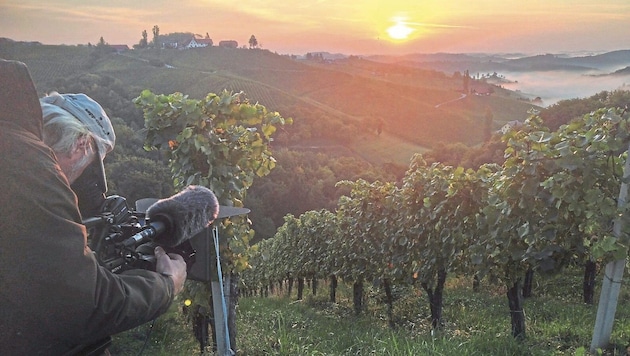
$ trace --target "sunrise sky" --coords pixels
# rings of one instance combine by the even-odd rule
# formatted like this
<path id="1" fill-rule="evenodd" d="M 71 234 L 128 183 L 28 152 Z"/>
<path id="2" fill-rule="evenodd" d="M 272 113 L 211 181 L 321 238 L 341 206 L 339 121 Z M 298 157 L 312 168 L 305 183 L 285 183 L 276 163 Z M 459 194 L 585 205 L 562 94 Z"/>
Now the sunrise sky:
<path id="1" fill-rule="evenodd" d="M 398 0 L 370 1 L 352 0 L 185 0 L 173 1 L 151 0 L 113 0 L 103 1 L 81 0 L 0 0 L 0 36 L 20 41 L 38 41 L 44 44 L 96 44 L 102 36 L 107 43 L 133 45 L 139 42 L 144 29 L 152 40 L 152 26 L 157 25 L 161 33 L 190 32 L 204 36 L 207 32 L 215 43 L 224 40 L 236 40 L 241 45 L 246 45 L 251 35 L 255 35 L 262 48 L 283 54 L 301 54 L 319 51 L 361 55 L 448 52 L 452 53 L 475 52 L 509 53 L 514 52 L 531 54 L 588 51 L 598 52 L 630 48 L 630 0 L 624 0 Z"/>

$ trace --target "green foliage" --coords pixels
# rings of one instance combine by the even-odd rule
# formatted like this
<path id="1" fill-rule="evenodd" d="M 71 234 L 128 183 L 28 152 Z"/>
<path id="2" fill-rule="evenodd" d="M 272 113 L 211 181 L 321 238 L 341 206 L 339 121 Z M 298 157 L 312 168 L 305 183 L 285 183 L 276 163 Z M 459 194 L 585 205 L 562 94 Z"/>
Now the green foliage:
<path id="1" fill-rule="evenodd" d="M 93 97 L 115 116 L 122 117 L 135 131 L 143 127 L 142 115 L 130 103 L 146 87 L 157 93 L 184 92 L 192 98 L 201 99 L 209 92 L 219 93 L 224 89 L 235 92 L 244 91 L 252 102 L 258 102 L 295 119 L 295 124 L 276 133 L 275 144 L 290 145 L 302 145 L 314 139 L 325 139 L 335 141 L 327 145 L 351 146 L 353 141 L 373 141 L 374 127 L 366 127 L 365 122 L 383 121 L 383 134 L 392 135 L 393 141 L 403 138 L 408 143 L 402 164 L 406 165 L 413 153 L 439 142 L 477 144 L 483 140 L 483 123 L 485 111 L 490 108 L 494 115 L 495 124 L 512 120 L 523 120 L 530 105 L 506 94 L 497 94 L 490 97 L 471 97 L 436 109 L 435 105 L 457 98 L 461 85 L 461 78 L 452 78 L 440 72 L 391 64 L 378 63 L 355 57 L 337 61 L 331 66 L 297 60 L 262 50 L 251 51 L 244 49 L 228 50 L 216 47 L 187 51 L 149 48 L 129 51 L 123 56 L 111 53 L 94 56 L 96 46 L 44 46 L 16 42 L 0 44 L 0 57 L 21 60 L 27 63 L 40 94 L 52 90 L 83 92 Z M 79 77 L 86 74 L 112 78 L 121 85 L 107 86 L 108 91 L 96 94 L 91 85 L 77 84 Z M 390 152 L 359 150 L 355 151 L 373 162 L 391 162 Z M 159 43 L 192 35 L 184 33 L 169 37 L 159 34 Z M 109 99 L 109 89 L 124 101 Z M 395 98 L 396 105 L 385 105 Z M 125 96 L 118 88 L 126 89 Z"/>
<path id="2" fill-rule="evenodd" d="M 141 354 L 159 356 L 171 356 L 178 355 L 185 356 L 202 355 L 199 351 L 199 344 L 191 331 L 192 327 L 186 320 L 179 309 L 179 296 L 167 312 L 151 322 L 127 331 L 112 336 L 112 344 L 108 349 L 112 355 L 123 356 L 132 356 Z"/>
<path id="3" fill-rule="evenodd" d="M 307 151 L 292 151 L 282 148 L 274 151 L 274 156 L 277 160 L 276 166 L 269 175 L 256 180 L 248 192 L 245 205 L 252 210 L 250 217 L 256 232 L 256 239 L 272 237 L 278 227 L 282 225 L 286 214 L 298 216 L 310 210 L 326 209 L 330 210 L 334 209 L 340 196 L 349 190 L 342 187 L 334 187 L 337 182 L 343 180 L 353 180 L 361 178 L 370 181 L 380 180 L 385 181 L 393 181 L 398 180 L 393 169 L 378 168 L 356 158 L 344 156 L 342 152 L 330 150 L 326 154 Z M 266 221 L 270 226 L 265 230 L 257 228 Z"/>
<path id="4" fill-rule="evenodd" d="M 147 150 L 158 149 L 164 153 L 172 172 L 174 184 L 177 189 L 190 185 L 199 185 L 207 187 L 213 191 L 222 205 L 242 207 L 248 188 L 252 185 L 254 178 L 267 175 L 275 166 L 275 160 L 272 156 L 269 146 L 277 125 L 291 124 L 291 119 L 286 120 L 276 112 L 270 112 L 261 104 L 250 104 L 243 93 L 233 93 L 225 91 L 219 95 L 211 93 L 201 100 L 190 99 L 182 94 L 157 95 L 145 89 L 133 102 L 143 109 L 147 131 L 145 146 Z M 242 270 L 247 267 L 247 251 L 253 232 L 242 218 L 237 217 L 223 221 L 221 235 L 235 239 L 229 244 L 229 249 L 224 254 L 230 262 L 226 269 Z"/>
<path id="5" fill-rule="evenodd" d="M 119 118 L 127 125 L 136 130 L 143 127 L 142 114 L 133 104 L 130 99 L 134 88 L 127 87 L 121 80 L 106 74 L 74 73 L 66 77 L 54 79 L 54 82 L 46 84 L 43 88 L 46 92 L 55 91 L 62 93 L 85 93 L 98 102 L 106 111 L 110 119 Z M 119 144 L 120 140 L 116 143 Z"/>
<path id="6" fill-rule="evenodd" d="M 404 246 L 409 252 L 413 266 L 413 271 L 421 282 L 435 286 L 439 270 L 449 272 L 461 272 L 470 271 L 470 257 L 465 250 L 475 242 L 478 232 L 476 216 L 486 203 L 488 171 L 484 169 L 477 172 L 460 167 L 456 168 L 438 163 L 427 166 L 421 155 L 417 155 L 412 161 L 405 177 L 401 198 L 404 205 L 400 208 L 406 216 L 401 225 L 405 235 L 409 237 L 409 242 Z"/>
<path id="7" fill-rule="evenodd" d="M 501 141 L 501 134 L 494 134 L 489 140 L 478 146 L 470 147 L 464 145 L 460 143 L 455 143 L 445 144 L 441 142 L 433 145 L 431 150 L 422 153 L 423 158 L 429 164 L 438 162 L 448 166 L 461 167 L 473 169 L 477 169 L 484 164 L 493 164 L 502 165 L 505 161 L 504 152 L 506 148 L 506 143 Z"/>
<path id="8" fill-rule="evenodd" d="M 170 179 L 170 174 L 168 168 L 162 164 L 153 160 L 145 158 L 133 156 L 124 156 L 115 160 L 108 162 L 107 167 L 108 189 L 108 194 L 116 194 L 127 198 L 128 202 L 133 203 L 138 200 L 144 198 L 164 198 L 174 194 L 173 186 L 169 183 Z"/>
<path id="9" fill-rule="evenodd" d="M 249 48 L 257 48 L 258 46 L 258 42 L 255 36 L 253 35 L 252 34 L 248 42 L 249 44 Z"/>
<path id="10" fill-rule="evenodd" d="M 255 176 L 266 176 L 275 167 L 275 162 L 268 147 L 277 125 L 285 125 L 285 120 L 276 112 L 268 112 L 264 106 L 257 104 L 249 104 L 242 93 L 232 93 L 225 91 L 220 95 L 210 94 L 202 100 L 189 99 L 180 93 L 169 95 L 155 95 L 146 89 L 134 102 L 144 110 L 147 130 L 146 149 L 160 149 L 164 151 L 173 171 L 175 186 L 181 188 L 187 185 L 196 184 L 209 187 L 217 196 L 222 204 L 241 206 L 246 189 L 250 187 Z"/>
<path id="11" fill-rule="evenodd" d="M 337 184 L 351 187 L 350 195 L 342 197 L 339 201 L 338 214 L 338 223 L 341 234 L 337 236 L 337 252 L 341 261 L 339 269 L 335 274 L 344 279 L 354 281 L 365 280 L 369 281 L 381 278 L 392 278 L 401 279 L 404 274 L 404 269 L 399 267 L 408 261 L 396 261 L 401 257 L 397 250 L 399 246 L 405 245 L 405 237 L 396 233 L 397 224 L 400 220 L 397 214 L 397 187 L 391 183 L 383 183 L 378 181 L 371 183 L 360 179 L 354 182 L 344 181 Z M 403 258 L 409 255 L 403 254 Z"/>
<path id="12" fill-rule="evenodd" d="M 197 36 L 191 32 L 173 32 L 166 34 L 159 34 L 159 39 L 160 43 L 164 44 L 173 43 L 184 44 Z"/>
<path id="13" fill-rule="evenodd" d="M 219 95 L 211 93 L 201 100 L 190 99 L 182 94 L 157 95 L 146 89 L 133 102 L 144 110 L 146 132 L 145 149 L 163 152 L 171 170 L 174 184 L 177 190 L 189 185 L 199 185 L 207 187 L 214 192 L 220 204 L 226 206 L 242 207 L 248 188 L 252 185 L 254 178 L 267 175 L 275 166 L 275 160 L 272 156 L 269 146 L 277 125 L 291 124 L 291 119 L 285 119 L 276 112 L 269 112 L 260 104 L 250 104 L 243 93 L 233 93 L 224 91 Z M 245 215 L 222 219 L 217 225 L 219 237 L 222 268 L 223 273 L 239 272 L 248 268 L 250 241 L 254 234 Z M 186 295 L 193 300 L 193 309 L 202 308 L 209 313 L 209 285 L 187 283 Z"/>
<path id="14" fill-rule="evenodd" d="M 324 295 L 307 294 L 302 302 L 294 302 L 294 294 L 286 296 L 278 291 L 267 298 L 245 297 L 240 299 L 237 311 L 237 354 L 242 355 L 419 355 L 466 355 L 587 356 L 597 309 L 581 303 L 580 295 L 581 273 L 580 269 L 570 268 L 565 273 L 552 276 L 540 276 L 534 288 L 534 296 L 526 301 L 529 331 L 527 340 L 518 341 L 510 337 L 506 329 L 510 328 L 505 318 L 503 289 L 486 281 L 482 282 L 481 292 L 472 291 L 470 278 L 450 277 L 447 283 L 445 298 L 445 326 L 439 333 L 432 332 L 427 313 L 417 310 L 428 306 L 424 296 L 411 289 L 403 289 L 395 304 L 397 330 L 388 327 L 385 307 L 378 302 L 380 295 L 374 291 L 369 294 L 369 312 L 356 317 L 351 304 L 351 291 L 348 285 L 340 284 L 338 289 L 339 303 L 329 303 Z M 171 312 L 157 319 L 143 354 L 160 355 L 200 355 L 199 347 L 188 325 L 173 305 Z M 624 355 L 630 333 L 630 310 L 627 303 L 619 303 L 610 347 L 596 350 L 597 355 Z M 148 336 L 149 324 L 115 336 L 110 351 L 117 355 L 137 355 Z M 619 301 L 629 301 L 630 291 L 624 283 Z"/>
<path id="15" fill-rule="evenodd" d="M 134 45 L 134 48 L 141 49 L 146 48 L 148 45 L 148 34 L 146 30 L 143 30 L 142 33 L 142 37 L 137 45 Z"/>
<path id="16" fill-rule="evenodd" d="M 553 130 L 557 129 L 561 126 L 568 123 L 573 120 L 602 108 L 622 108 L 627 107 L 630 103 L 630 92 L 622 90 L 617 90 L 613 91 L 604 91 L 587 98 L 581 98 L 562 100 L 555 104 L 541 111 L 541 117 L 546 126 Z"/>
<path id="17" fill-rule="evenodd" d="M 419 155 L 413 159 L 400 188 L 391 183 L 369 182 L 359 179 L 353 182 L 345 181 L 338 184 L 351 190 L 339 200 L 336 214 L 302 214 L 299 218 L 289 217 L 273 239 L 258 250 L 275 269 L 260 274 L 271 280 L 282 280 L 287 273 L 304 272 L 300 266 L 309 265 L 309 275 L 333 274 L 347 281 L 390 279 L 403 286 L 417 279 L 428 286 L 435 285 L 439 271 L 457 272 L 512 286 L 530 269 L 546 273 L 558 272 L 571 263 L 593 261 L 604 263 L 626 257 L 630 245 L 627 204 L 617 204 L 620 183 L 630 181 L 619 177 L 630 174 L 622 169 L 629 137 L 628 112 L 613 109 L 596 111 L 552 132 L 542 124 L 540 117 L 533 113 L 521 129 L 504 134 L 505 159 L 502 165 L 486 164 L 474 170 L 434 163 L 430 165 Z M 332 233 L 326 233 L 330 240 L 324 250 L 315 247 L 322 242 L 314 237 L 331 224 L 340 226 Z M 332 263 L 322 263 L 319 270 L 306 261 L 323 261 L 324 257 Z M 292 247 L 283 254 L 275 254 L 274 249 Z M 262 278 L 251 285 L 266 285 Z M 302 227 L 308 221 L 309 229 Z M 612 232 L 613 223 L 618 229 Z M 277 257 L 282 263 L 273 262 Z"/>
<path id="18" fill-rule="evenodd" d="M 160 32 L 158 25 L 154 25 L 152 29 L 153 37 L 153 39 L 152 43 L 153 47 L 158 48 L 160 47 L 160 43 L 159 30 Z"/>

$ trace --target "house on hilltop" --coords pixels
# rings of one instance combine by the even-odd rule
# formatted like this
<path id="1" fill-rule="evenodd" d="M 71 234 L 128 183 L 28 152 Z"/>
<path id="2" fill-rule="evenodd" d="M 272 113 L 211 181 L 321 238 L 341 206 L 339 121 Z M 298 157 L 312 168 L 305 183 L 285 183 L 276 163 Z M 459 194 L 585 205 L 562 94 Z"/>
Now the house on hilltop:
<path id="1" fill-rule="evenodd" d="M 110 45 L 108 46 L 115 50 L 116 53 L 122 53 L 127 51 L 131 49 L 125 44 L 121 45 Z"/>
<path id="2" fill-rule="evenodd" d="M 493 85 L 489 84 L 484 82 L 473 82 L 470 86 L 470 90 L 471 94 L 479 96 L 488 96 L 493 94 L 494 90 Z"/>
<path id="3" fill-rule="evenodd" d="M 219 42 L 219 47 L 230 48 L 238 48 L 238 42 L 233 40 L 224 40 Z"/>
<path id="4" fill-rule="evenodd" d="M 176 41 L 170 41 L 166 42 L 161 42 L 162 48 L 168 48 L 175 49 L 179 48 L 179 43 Z"/>
<path id="5" fill-rule="evenodd" d="M 183 47 L 187 49 L 194 48 L 202 48 L 209 47 L 213 46 L 213 42 L 212 39 L 208 38 L 195 38 L 193 37 L 190 41 L 186 43 Z"/>

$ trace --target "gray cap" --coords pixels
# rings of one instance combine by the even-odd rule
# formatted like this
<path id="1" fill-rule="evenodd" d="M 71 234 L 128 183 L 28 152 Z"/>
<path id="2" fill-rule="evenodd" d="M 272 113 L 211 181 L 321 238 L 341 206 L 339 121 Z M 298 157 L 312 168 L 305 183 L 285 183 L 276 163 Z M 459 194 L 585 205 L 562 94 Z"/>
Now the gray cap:
<path id="1" fill-rule="evenodd" d="M 89 131 L 93 133 L 96 139 L 96 143 L 97 149 L 100 159 L 102 186 L 106 192 L 107 188 L 103 160 L 107 154 L 113 150 L 115 143 L 115 134 L 113 127 L 109 118 L 102 107 L 95 101 L 85 94 L 80 93 L 78 94 L 64 94 L 47 96 L 40 99 L 45 122 L 49 115 L 61 114 L 58 110 L 59 107 L 69 113 L 83 123 Z"/>

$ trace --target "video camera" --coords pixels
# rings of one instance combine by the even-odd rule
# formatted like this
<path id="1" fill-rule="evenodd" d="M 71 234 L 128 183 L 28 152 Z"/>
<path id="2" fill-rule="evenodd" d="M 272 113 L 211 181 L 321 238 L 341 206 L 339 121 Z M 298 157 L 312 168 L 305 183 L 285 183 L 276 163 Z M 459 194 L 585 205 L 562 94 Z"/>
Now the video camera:
<path id="1" fill-rule="evenodd" d="M 164 199 L 145 198 L 136 202 L 136 210 L 130 208 L 126 198 L 116 195 L 105 197 L 106 187 L 102 186 L 99 169 L 95 164 L 91 164 L 71 187 L 77 196 L 79 208 L 84 218 L 83 223 L 87 229 L 89 246 L 95 253 L 100 264 L 114 273 L 120 273 L 127 270 L 140 268 L 154 271 L 156 266 L 154 250 L 158 245 L 164 248 L 167 253 L 176 253 L 183 257 L 187 266 L 188 278 L 196 281 L 207 282 L 216 277 L 217 269 L 216 253 L 213 241 L 212 227 L 207 226 L 209 222 L 225 218 L 250 213 L 249 209 L 219 205 L 213 193 L 207 188 L 190 186 L 174 196 Z"/>
<path id="2" fill-rule="evenodd" d="M 116 195 L 106 197 L 101 207 L 100 213 L 82 221 L 88 232 L 88 244 L 95 254 L 100 264 L 114 273 L 120 273 L 130 269 L 145 269 L 155 271 L 156 261 L 154 250 L 158 245 L 152 237 L 150 231 L 153 227 L 147 223 L 146 213 L 133 210 L 129 207 L 126 198 Z M 196 260 L 196 251 L 193 247 L 191 241 L 188 240 L 175 247 L 162 246 L 167 253 L 175 253 L 183 256 L 189 272 Z"/>
<path id="3" fill-rule="evenodd" d="M 219 259 L 217 226 L 210 225 L 216 220 L 249 213 L 250 209 L 224 206 L 219 206 L 216 196 L 209 189 L 198 186 L 189 186 L 180 192 L 168 198 L 162 199 L 145 198 L 137 201 L 135 210 L 131 209 L 124 197 L 117 195 L 105 197 L 106 188 L 101 186 L 95 169 L 88 169 L 88 173 L 78 179 L 72 187 L 76 194 L 82 215 L 90 216 L 82 221 L 88 231 L 88 243 L 99 263 L 113 273 L 120 273 L 132 269 L 143 269 L 155 271 L 157 262 L 154 252 L 156 246 L 162 246 L 166 252 L 180 254 L 186 263 L 188 279 L 204 282 L 216 281 L 222 279 Z M 195 322 L 194 328 L 202 349 L 207 345 L 208 316 L 201 315 Z M 87 350 L 96 350 L 98 355 L 112 341 L 110 337 L 88 346 Z M 80 352 L 87 348 L 80 347 Z M 217 309 L 218 302 L 213 306 Z"/>

